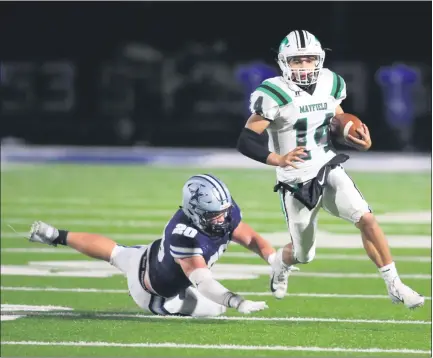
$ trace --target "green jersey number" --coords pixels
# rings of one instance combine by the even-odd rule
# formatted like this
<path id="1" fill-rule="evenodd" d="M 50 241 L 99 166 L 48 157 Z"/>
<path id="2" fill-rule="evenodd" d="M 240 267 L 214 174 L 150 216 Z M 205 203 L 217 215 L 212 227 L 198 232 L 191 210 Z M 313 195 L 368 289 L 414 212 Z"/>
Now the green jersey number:
<path id="1" fill-rule="evenodd" d="M 314 135 L 314 139 L 317 145 L 325 144 L 324 149 L 326 153 L 329 149 L 329 143 L 328 126 L 333 116 L 333 113 L 327 113 L 323 122 L 320 126 L 316 128 Z M 296 132 L 296 146 L 307 146 L 307 134 L 308 118 L 299 118 L 295 123 L 293 127 Z M 301 158 L 307 160 L 311 160 L 311 151 L 306 151 L 307 156 Z"/>

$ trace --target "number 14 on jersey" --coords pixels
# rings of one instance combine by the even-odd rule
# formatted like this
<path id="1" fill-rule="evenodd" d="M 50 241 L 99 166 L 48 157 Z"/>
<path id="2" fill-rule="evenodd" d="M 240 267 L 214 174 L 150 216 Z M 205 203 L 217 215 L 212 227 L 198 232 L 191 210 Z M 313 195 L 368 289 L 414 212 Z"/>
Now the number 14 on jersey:
<path id="1" fill-rule="evenodd" d="M 318 147 L 322 146 L 325 152 L 329 151 L 330 140 L 329 135 L 328 127 L 330 122 L 334 115 L 333 113 L 327 113 L 322 124 L 317 127 L 314 133 L 314 141 Z M 303 146 L 307 147 L 309 143 L 307 138 L 308 128 L 308 118 L 299 118 L 292 127 L 296 132 L 296 146 Z M 307 156 L 306 156 L 301 159 L 308 160 L 312 160 L 311 151 L 306 151 Z"/>

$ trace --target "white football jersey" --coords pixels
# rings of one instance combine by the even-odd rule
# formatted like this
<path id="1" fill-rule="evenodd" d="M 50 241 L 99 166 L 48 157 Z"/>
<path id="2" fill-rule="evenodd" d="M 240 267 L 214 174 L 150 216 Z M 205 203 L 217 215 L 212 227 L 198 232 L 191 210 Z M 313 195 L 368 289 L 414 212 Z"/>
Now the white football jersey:
<path id="1" fill-rule="evenodd" d="M 282 76 L 266 79 L 252 94 L 250 98 L 250 111 L 262 116 L 271 122 L 267 129 L 269 136 L 269 150 L 281 155 L 287 154 L 298 146 L 305 146 L 309 156 L 302 157 L 306 162 L 296 164 L 300 169 L 290 167 L 282 168 L 277 166 L 277 180 L 289 183 L 300 183 L 315 177 L 320 168 L 336 154 L 330 141 L 328 130 L 328 125 L 331 119 L 335 114 L 336 107 L 346 98 L 346 85 L 342 77 L 323 67 L 320 73 L 314 93 L 311 95 L 294 84 L 286 82 Z"/>

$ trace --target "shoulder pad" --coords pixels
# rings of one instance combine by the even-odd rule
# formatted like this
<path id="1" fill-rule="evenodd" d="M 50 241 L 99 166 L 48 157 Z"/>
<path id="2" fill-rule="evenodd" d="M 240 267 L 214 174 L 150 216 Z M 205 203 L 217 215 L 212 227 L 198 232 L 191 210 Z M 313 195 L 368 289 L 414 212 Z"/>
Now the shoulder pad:
<path id="1" fill-rule="evenodd" d="M 281 85 L 277 77 L 263 81 L 256 89 L 252 94 L 250 100 L 250 109 L 251 113 L 258 114 L 268 119 L 273 120 L 278 116 L 280 107 L 282 107 L 292 102 L 290 95 L 280 87 Z"/>
<path id="2" fill-rule="evenodd" d="M 260 92 L 263 96 L 272 100 L 275 105 L 282 107 L 292 102 L 292 99 L 287 90 L 284 89 L 282 84 L 278 77 L 274 77 L 264 81 L 256 88 L 255 92 Z"/>

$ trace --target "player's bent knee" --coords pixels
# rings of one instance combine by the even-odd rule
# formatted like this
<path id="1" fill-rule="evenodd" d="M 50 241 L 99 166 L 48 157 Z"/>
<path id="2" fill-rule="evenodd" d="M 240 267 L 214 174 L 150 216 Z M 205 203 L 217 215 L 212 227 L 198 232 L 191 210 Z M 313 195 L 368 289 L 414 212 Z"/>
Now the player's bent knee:
<path id="1" fill-rule="evenodd" d="M 361 216 L 360 220 L 357 222 L 356 226 L 360 229 L 366 228 L 373 227 L 377 225 L 377 222 L 375 217 L 372 213 L 368 212 Z"/>

